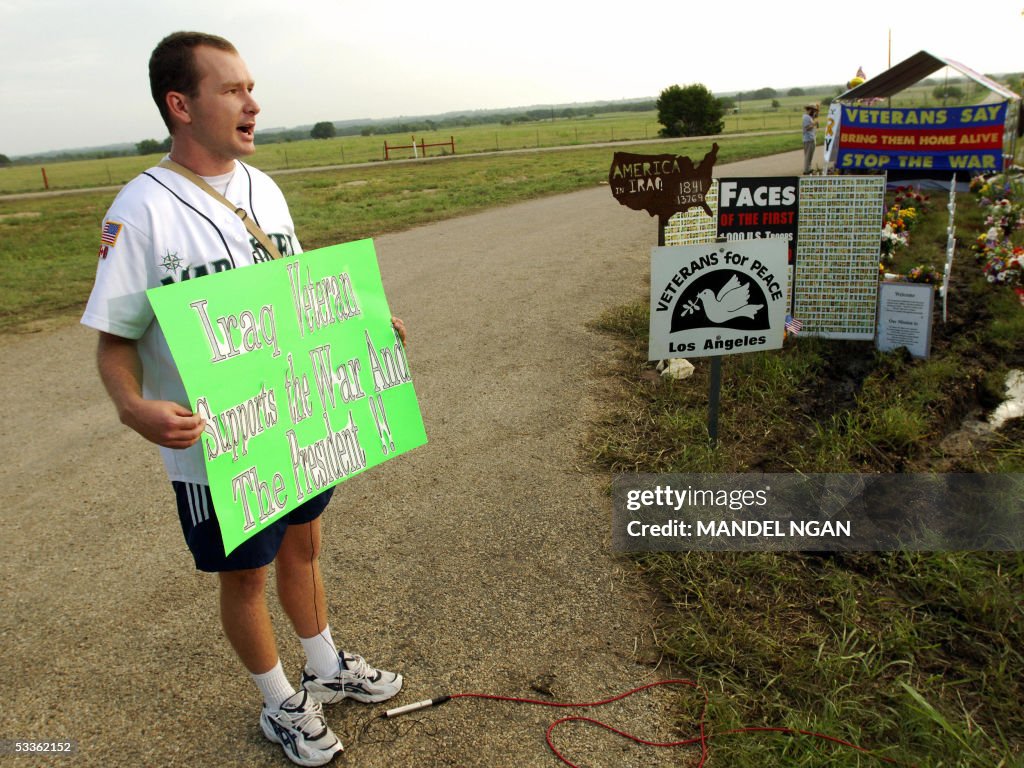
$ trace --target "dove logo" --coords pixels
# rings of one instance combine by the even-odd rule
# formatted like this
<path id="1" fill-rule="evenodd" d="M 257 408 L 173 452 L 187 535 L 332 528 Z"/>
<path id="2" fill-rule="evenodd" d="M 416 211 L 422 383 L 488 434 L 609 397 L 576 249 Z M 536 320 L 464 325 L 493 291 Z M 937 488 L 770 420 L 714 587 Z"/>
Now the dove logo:
<path id="1" fill-rule="evenodd" d="M 770 320 L 767 308 L 769 303 L 762 288 L 747 274 L 733 270 L 719 269 L 692 281 L 680 296 L 672 313 L 670 333 L 687 330 L 711 328 L 727 328 L 746 331 L 761 331 L 770 329 Z"/>

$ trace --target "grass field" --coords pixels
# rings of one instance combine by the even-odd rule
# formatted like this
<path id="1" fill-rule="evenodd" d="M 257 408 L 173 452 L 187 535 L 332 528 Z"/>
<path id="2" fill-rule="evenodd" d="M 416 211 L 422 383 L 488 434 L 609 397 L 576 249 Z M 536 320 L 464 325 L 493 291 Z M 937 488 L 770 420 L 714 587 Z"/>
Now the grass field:
<path id="1" fill-rule="evenodd" d="M 289 202 L 303 247 L 307 249 L 383 234 L 497 205 L 594 186 L 607 178 L 613 150 L 580 148 L 567 151 L 489 156 L 459 156 L 435 163 L 370 165 L 283 175 L 278 180 Z M 0 235 L 8 245 L 0 254 L 0 267 L 5 273 L 4 289 L 0 294 L 0 332 L 37 327 L 39 323 L 80 313 L 91 289 L 101 220 L 116 192 L 107 190 L 52 197 L 0 201 Z M 781 135 L 722 140 L 718 163 L 798 148 L 799 136 Z M 671 152 L 699 157 L 710 149 L 710 140 L 678 140 L 646 151 Z"/>

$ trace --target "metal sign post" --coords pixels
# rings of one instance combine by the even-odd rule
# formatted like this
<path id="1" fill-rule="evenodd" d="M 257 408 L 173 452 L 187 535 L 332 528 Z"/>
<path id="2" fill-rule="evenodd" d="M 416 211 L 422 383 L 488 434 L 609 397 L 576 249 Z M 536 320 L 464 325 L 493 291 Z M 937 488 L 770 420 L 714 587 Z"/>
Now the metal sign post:
<path id="1" fill-rule="evenodd" d="M 709 391 L 709 405 L 708 428 L 711 446 L 717 448 L 718 440 L 718 420 L 720 399 L 722 360 L 721 356 L 712 356 L 711 361 L 711 372 Z"/>
<path id="2" fill-rule="evenodd" d="M 720 401 L 721 377 L 721 356 L 712 356 L 710 360 L 711 364 L 709 391 L 708 431 L 712 447 L 717 447 L 719 405 Z M 670 216 L 660 215 L 658 219 L 658 246 L 665 246 L 665 234 Z"/>

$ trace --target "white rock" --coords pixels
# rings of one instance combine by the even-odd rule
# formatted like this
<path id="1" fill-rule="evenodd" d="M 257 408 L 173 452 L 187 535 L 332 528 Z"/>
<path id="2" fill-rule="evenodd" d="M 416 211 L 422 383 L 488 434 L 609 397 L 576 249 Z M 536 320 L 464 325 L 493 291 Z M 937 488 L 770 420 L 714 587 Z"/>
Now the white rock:
<path id="1" fill-rule="evenodd" d="M 693 373 L 694 367 L 688 360 L 680 358 L 676 358 L 661 362 L 658 367 L 663 377 L 672 378 L 677 380 L 689 378 Z"/>

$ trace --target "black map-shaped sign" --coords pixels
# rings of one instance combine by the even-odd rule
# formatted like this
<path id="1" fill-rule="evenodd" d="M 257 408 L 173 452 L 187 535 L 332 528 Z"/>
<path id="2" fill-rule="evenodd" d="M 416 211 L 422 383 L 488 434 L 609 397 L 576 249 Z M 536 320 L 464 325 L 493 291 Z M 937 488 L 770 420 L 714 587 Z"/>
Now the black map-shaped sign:
<path id="1" fill-rule="evenodd" d="M 666 220 L 674 214 L 685 211 L 693 207 L 702 207 L 709 217 L 714 215 L 705 199 L 712 183 L 712 170 L 718 151 L 718 144 L 714 143 L 711 149 L 696 166 L 689 157 L 668 154 L 658 155 L 642 155 L 624 152 L 615 152 L 609 174 L 609 183 L 614 197 L 623 205 L 635 210 L 645 210 L 651 215 Z"/>

